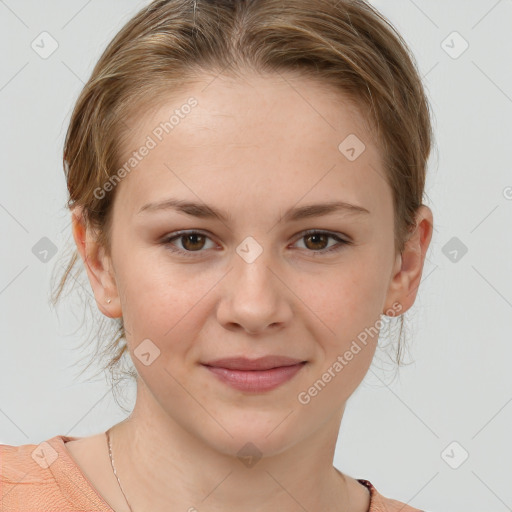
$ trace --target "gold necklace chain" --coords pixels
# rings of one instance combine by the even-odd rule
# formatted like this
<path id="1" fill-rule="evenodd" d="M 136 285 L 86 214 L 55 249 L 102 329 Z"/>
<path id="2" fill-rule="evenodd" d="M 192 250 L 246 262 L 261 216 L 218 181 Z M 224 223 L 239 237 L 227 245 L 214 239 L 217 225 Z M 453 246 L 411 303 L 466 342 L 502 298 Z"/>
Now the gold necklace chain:
<path id="1" fill-rule="evenodd" d="M 111 429 L 107 429 L 106 433 L 109 449 L 109 455 L 113 472 L 118 482 L 121 491 L 124 497 L 130 511 L 133 512 L 133 511 L 123 490 L 120 480 L 118 476 L 115 468 L 114 461 L 112 453 L 112 449 L 111 438 L 109 434 Z M 346 489 L 347 486 L 344 475 L 336 468 L 335 468 L 337 472 L 340 476 L 344 483 Z M 359 482 L 367 486 L 369 490 L 371 484 L 368 483 L 370 482 L 363 481 Z M 370 497 L 371 495 L 371 489 L 370 491 Z"/>
<path id="2" fill-rule="evenodd" d="M 110 433 L 110 429 L 109 428 L 106 432 L 107 442 L 108 440 L 109 451 L 109 455 L 113 472 L 118 482 L 119 486 L 120 489 L 124 497 L 130 511 L 133 512 L 133 511 L 123 490 L 120 480 L 118 476 L 115 468 L 114 461 L 112 453 L 112 448 L 111 439 L 109 433 Z"/>

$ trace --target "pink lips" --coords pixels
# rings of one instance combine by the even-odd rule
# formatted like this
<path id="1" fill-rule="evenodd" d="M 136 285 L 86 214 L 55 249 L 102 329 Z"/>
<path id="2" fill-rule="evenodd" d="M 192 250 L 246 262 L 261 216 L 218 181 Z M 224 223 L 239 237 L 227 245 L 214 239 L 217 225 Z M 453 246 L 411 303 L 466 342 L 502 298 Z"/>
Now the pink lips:
<path id="1" fill-rule="evenodd" d="M 306 362 L 298 359 L 280 356 L 268 356 L 252 360 L 243 357 L 235 358 L 228 358 L 220 359 L 203 364 L 207 369 L 216 375 L 223 382 L 238 390 L 254 392 L 268 391 L 277 387 L 289 380 L 302 369 Z"/>

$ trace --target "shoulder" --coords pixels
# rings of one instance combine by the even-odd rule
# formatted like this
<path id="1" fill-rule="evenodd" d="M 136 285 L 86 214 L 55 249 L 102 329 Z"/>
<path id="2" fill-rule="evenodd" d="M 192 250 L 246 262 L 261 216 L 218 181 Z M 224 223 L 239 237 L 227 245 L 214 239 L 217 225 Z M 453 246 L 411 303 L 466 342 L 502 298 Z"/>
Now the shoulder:
<path id="1" fill-rule="evenodd" d="M 46 497 L 50 496 L 54 497 L 59 488 L 52 472 L 48 468 L 57 452 L 49 441 L 38 444 L 27 444 L 19 446 L 0 444 L 0 496 L 3 509 L 9 511 L 35 509 L 42 508 Z M 65 500 L 60 504 L 64 506 L 70 506 Z"/>
<path id="2" fill-rule="evenodd" d="M 38 444 L 28 444 L 17 446 L 0 444 L 0 500 L 2 512 L 20 512 L 54 510 L 65 510 L 71 512 L 75 510 L 106 510 L 102 508 L 91 508 L 97 504 L 90 502 L 84 494 L 84 484 L 78 469 L 66 452 L 64 442 L 72 438 L 59 435 Z"/>
<path id="3" fill-rule="evenodd" d="M 360 483 L 364 485 L 369 489 L 371 498 L 370 505 L 368 512 L 425 512 L 425 511 L 418 509 L 399 501 L 386 497 L 378 492 L 377 490 L 370 481 L 363 479 L 357 479 Z"/>

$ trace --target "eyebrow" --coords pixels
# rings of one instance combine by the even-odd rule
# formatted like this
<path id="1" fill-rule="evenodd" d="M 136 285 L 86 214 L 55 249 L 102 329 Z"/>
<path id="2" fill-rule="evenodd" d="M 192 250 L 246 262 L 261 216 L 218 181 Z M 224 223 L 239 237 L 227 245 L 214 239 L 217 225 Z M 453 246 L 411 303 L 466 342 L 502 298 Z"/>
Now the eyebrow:
<path id="1" fill-rule="evenodd" d="M 204 204 L 170 198 L 170 199 L 160 202 L 146 204 L 140 208 L 138 214 L 145 212 L 152 212 L 164 210 L 173 210 L 184 213 L 191 216 L 207 219 L 216 219 L 228 223 L 232 218 L 230 214 L 220 209 Z M 332 201 L 327 203 L 305 205 L 305 206 L 291 208 L 286 212 L 281 220 L 286 222 L 297 221 L 308 218 L 323 216 L 338 212 L 354 215 L 370 214 L 370 211 L 361 206 L 355 205 L 342 201 Z"/>

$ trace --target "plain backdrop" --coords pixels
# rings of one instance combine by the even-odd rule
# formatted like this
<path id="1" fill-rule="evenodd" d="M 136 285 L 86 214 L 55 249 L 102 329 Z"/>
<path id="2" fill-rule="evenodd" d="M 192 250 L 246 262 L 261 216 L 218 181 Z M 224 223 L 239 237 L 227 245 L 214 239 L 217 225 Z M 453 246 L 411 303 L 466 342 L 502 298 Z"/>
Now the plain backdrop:
<path id="1" fill-rule="evenodd" d="M 346 406 L 334 463 L 350 476 L 369 479 L 381 493 L 430 512 L 512 510 L 512 378 L 512 162 L 512 1 L 487 0 L 374 0 L 374 4 L 395 25 L 415 54 L 433 110 L 435 145 L 430 161 L 425 202 L 433 209 L 435 228 L 417 301 L 408 314 L 408 364 L 394 380 L 392 367 L 380 349 L 369 372 Z M 70 219 L 64 205 L 67 198 L 62 163 L 63 141 L 73 104 L 105 46 L 130 17 L 150 2 L 137 0 L 0 0 L 0 35 L 2 54 L 0 73 L 1 150 L 0 207 L 1 247 L 0 288 L 1 335 L 0 410 L 0 443 L 16 445 L 38 443 L 55 435 L 86 436 L 103 431 L 126 416 L 115 402 L 106 379 L 85 374 L 79 379 L 77 361 L 85 356 L 76 349 L 87 334 L 79 329 L 83 311 L 78 300 L 69 297 L 56 311 L 49 306 L 51 275 L 71 240 Z M 38 37 L 47 37 L 47 51 L 58 45 L 46 59 L 33 46 Z M 54 248 L 41 257 L 40 247 Z"/>

